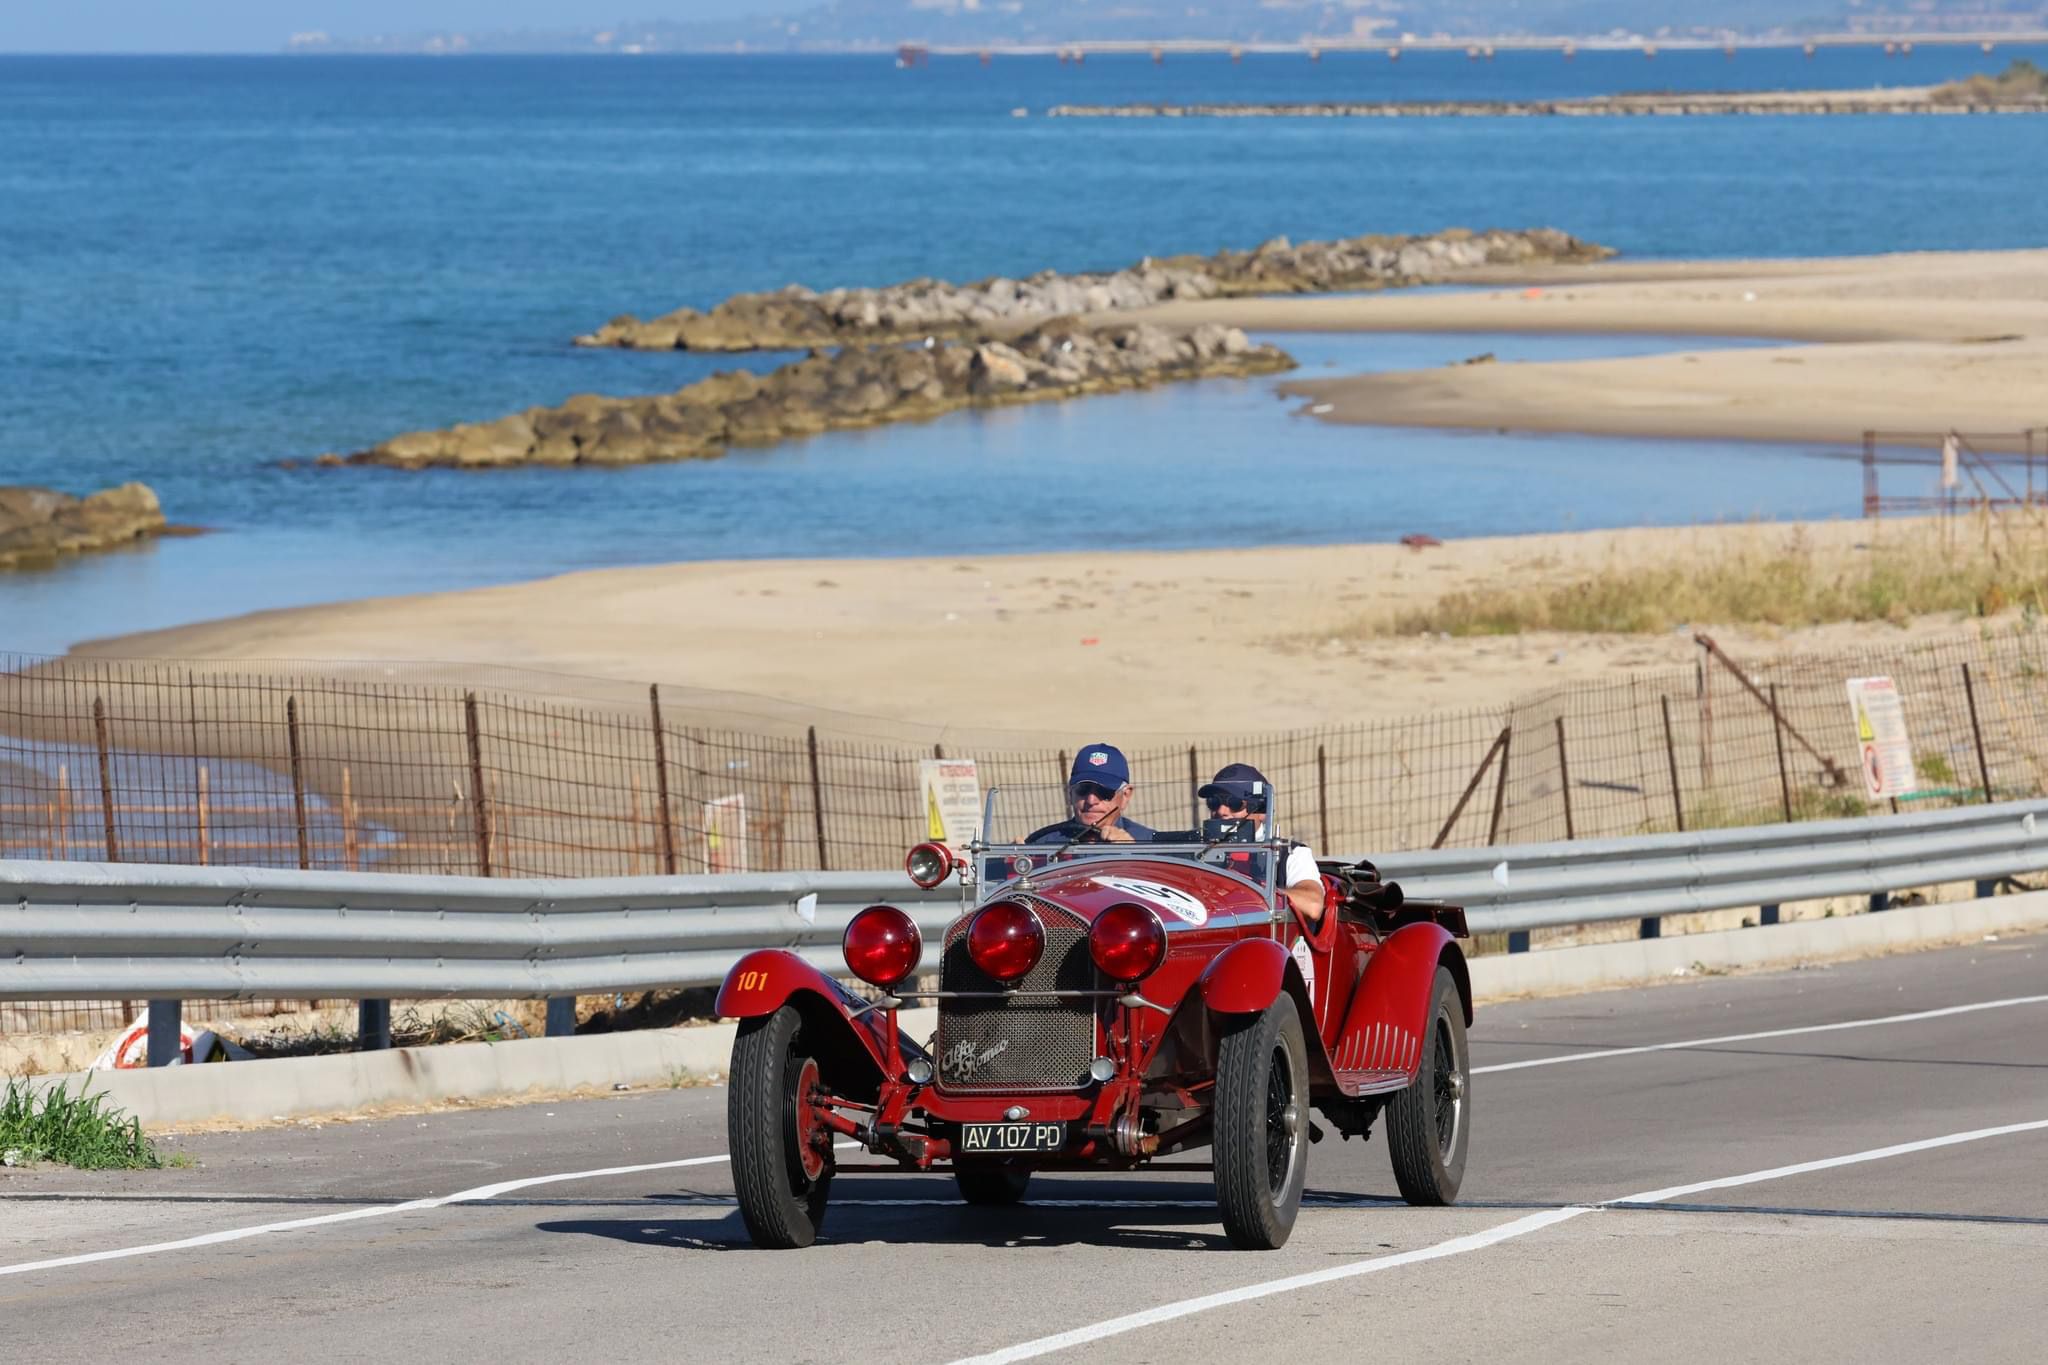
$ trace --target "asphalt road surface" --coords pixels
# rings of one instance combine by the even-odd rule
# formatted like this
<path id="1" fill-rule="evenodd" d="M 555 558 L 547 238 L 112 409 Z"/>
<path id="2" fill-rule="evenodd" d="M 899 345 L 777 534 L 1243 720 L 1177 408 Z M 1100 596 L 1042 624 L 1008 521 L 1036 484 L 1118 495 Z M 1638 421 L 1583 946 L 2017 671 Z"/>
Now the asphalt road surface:
<path id="1" fill-rule="evenodd" d="M 2034 937 L 1852 964 L 1484 1008 L 1474 1032 L 1473 1135 L 1463 1203 L 1452 1210 L 1409 1209 L 1397 1199 L 1383 1144 L 1326 1140 L 1312 1148 L 1308 1198 L 1290 1244 L 1271 1254 L 1230 1250 L 1212 1212 L 1206 1175 L 1038 1178 L 1025 1208 L 983 1211 L 957 1203 L 947 1178 L 883 1175 L 839 1180 L 821 1244 L 802 1252 L 753 1251 L 729 1194 L 722 1089 L 657 1091 L 593 1101 L 180 1138 L 196 1166 L 149 1173 L 6 1172 L 0 1181 L 0 1341 L 22 1360 L 613 1359 L 948 1362 L 972 1358 L 1202 1362 L 1292 1359 L 1560 1360 L 2025 1361 L 2048 1359 L 2048 938 Z"/>

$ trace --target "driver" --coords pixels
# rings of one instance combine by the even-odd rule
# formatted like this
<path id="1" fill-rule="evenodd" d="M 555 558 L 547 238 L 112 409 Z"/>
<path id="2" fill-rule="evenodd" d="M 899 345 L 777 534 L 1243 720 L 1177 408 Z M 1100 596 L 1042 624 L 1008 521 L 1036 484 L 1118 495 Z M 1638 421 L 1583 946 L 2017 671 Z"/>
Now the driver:
<path id="1" fill-rule="evenodd" d="M 1075 756 L 1066 790 L 1071 818 L 1031 833 L 1027 843 L 1061 843 L 1092 838 L 1117 843 L 1150 841 L 1155 831 L 1124 817 L 1134 792 L 1125 755 L 1113 745 L 1101 743 L 1084 746 Z"/>
<path id="2" fill-rule="evenodd" d="M 1198 789 L 1198 797 L 1205 802 L 1211 817 L 1203 832 L 1205 840 L 1221 835 L 1249 842 L 1263 842 L 1267 839 L 1266 818 L 1271 787 L 1256 768 L 1246 763 L 1232 763 L 1219 770 L 1211 781 Z M 1290 842 L 1283 871 L 1282 894 L 1303 919 L 1312 925 L 1319 923 L 1324 907 L 1324 887 L 1314 853 L 1307 845 Z M 1226 830 L 1228 822 L 1240 822 L 1240 830 Z"/>

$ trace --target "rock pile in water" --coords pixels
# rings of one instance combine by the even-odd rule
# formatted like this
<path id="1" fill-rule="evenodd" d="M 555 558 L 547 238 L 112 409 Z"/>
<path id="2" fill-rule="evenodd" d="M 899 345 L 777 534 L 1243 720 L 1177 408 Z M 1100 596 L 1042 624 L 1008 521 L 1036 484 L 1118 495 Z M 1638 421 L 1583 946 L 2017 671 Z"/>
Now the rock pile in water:
<path id="1" fill-rule="evenodd" d="M 499 420 L 399 435 L 368 450 L 320 461 L 404 467 L 612 466 L 713 456 L 729 445 L 759 445 L 794 436 L 938 415 L 951 410 L 1136 388 L 1165 380 L 1275 372 L 1294 367 L 1291 356 L 1271 345 L 1253 345 L 1241 330 L 1208 323 L 1182 335 L 1148 325 L 1091 327 L 1063 318 L 1005 342 L 939 342 L 822 352 L 764 374 L 727 371 L 669 394 L 633 399 L 580 394 L 553 408 L 538 407 Z"/>
<path id="2" fill-rule="evenodd" d="M 0 486 L 0 569 L 37 568 L 54 564 L 61 555 L 104 549 L 164 532 L 166 524 L 156 493 L 144 484 L 131 482 L 81 498 L 45 488 L 29 486 Z"/>
<path id="3" fill-rule="evenodd" d="M 881 288 L 837 289 L 821 293 L 795 284 L 776 292 L 735 295 L 707 312 L 684 308 L 645 322 L 627 314 L 576 340 L 579 345 L 655 350 L 734 351 L 801 348 L 953 336 L 1000 337 L 1055 317 L 1133 309 L 1174 300 L 1279 293 L 1311 293 L 1380 288 L 1440 281 L 1477 267 L 1602 260 L 1614 252 L 1550 228 L 1519 231 L 1454 229 L 1428 236 L 1373 235 L 1297 245 L 1278 237 L 1253 250 L 1147 260 L 1116 272 L 1063 275 L 1047 270 L 1024 279 L 997 277 L 962 286 L 928 278 Z"/>

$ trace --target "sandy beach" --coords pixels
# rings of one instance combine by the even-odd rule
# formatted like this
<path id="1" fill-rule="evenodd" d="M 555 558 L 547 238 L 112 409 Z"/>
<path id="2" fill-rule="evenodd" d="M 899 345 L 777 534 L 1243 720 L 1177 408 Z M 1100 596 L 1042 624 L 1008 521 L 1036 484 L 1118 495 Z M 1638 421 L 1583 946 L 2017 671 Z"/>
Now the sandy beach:
<path id="1" fill-rule="evenodd" d="M 1611 566 L 1684 564 L 1783 545 L 1795 534 L 1846 566 L 1876 538 L 1916 534 L 1902 521 L 1718 526 L 1464 540 L 1417 551 L 1390 544 L 1199 551 L 870 560 L 705 562 L 586 572 L 505 587 L 290 610 L 92 643 L 78 654 L 225 660 L 444 661 L 458 665 L 502 664 L 751 696 L 890 721 L 1067 737 L 1082 730 L 1158 736 L 1257 732 L 1491 704 L 1546 686 L 1691 663 L 1688 636 L 1386 637 L 1373 624 L 1456 591 L 1571 579 Z M 1212 319 L 1261 330 L 1617 331 L 1792 337 L 1799 345 L 1575 363 L 1490 364 L 1304 382 L 1289 388 L 1335 421 L 1856 443 L 1863 428 L 1997 431 L 2048 420 L 2048 250 L 1768 262 L 1624 263 L 1538 273 L 1549 282 L 1475 293 L 1246 300 L 1165 306 L 1156 316 L 1179 326 Z M 1955 630 L 1956 618 L 1925 618 L 1902 627 L 1846 624 L 1787 631 L 1717 630 L 1737 655 L 1800 651 Z"/>
<path id="2" fill-rule="evenodd" d="M 1257 331 L 1365 331 L 1623 333 L 1779 338 L 1807 344 L 1568 363 L 1488 364 L 1297 382 L 1284 387 L 1333 422 L 1856 444 L 1865 429 L 1924 433 L 2016 431 L 2048 423 L 2048 250 L 1980 253 L 1916 253 L 1854 258 L 1741 262 L 1625 262 L 1517 273 L 1515 287 L 1469 293 L 1220 301 L 1167 305 L 1150 316 L 1178 326 L 1216 319 Z"/>

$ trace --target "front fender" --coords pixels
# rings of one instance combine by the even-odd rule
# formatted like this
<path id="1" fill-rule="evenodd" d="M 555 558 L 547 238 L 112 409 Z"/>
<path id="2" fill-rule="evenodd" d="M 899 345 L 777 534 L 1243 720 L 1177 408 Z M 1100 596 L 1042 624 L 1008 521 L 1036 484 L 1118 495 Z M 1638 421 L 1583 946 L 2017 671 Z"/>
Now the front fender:
<path id="1" fill-rule="evenodd" d="M 1290 956 L 1288 950 L 1273 938 L 1243 940 L 1222 951 L 1203 972 L 1197 982 L 1201 997 L 1209 1011 L 1228 1014 L 1257 1013 L 1271 1005 L 1284 989 Z"/>
<path id="2" fill-rule="evenodd" d="M 1426 1031 L 1436 971 L 1440 964 L 1449 968 L 1457 984 L 1466 1023 L 1473 1018 L 1468 968 L 1453 935 L 1432 920 L 1407 924 L 1390 934 L 1370 955 L 1364 975 L 1354 991 L 1336 1051 L 1345 1066 L 1415 1070 L 1420 1060 L 1420 1041 Z"/>
<path id="3" fill-rule="evenodd" d="M 730 970 L 718 993 L 715 1008 L 720 1017 L 746 1019 L 770 1016 L 787 1004 L 800 1012 L 809 1043 L 835 1086 L 870 1091 L 882 1077 L 901 1078 L 906 1054 L 917 1055 L 922 1051 L 900 1034 L 891 1038 L 883 1010 L 863 1010 L 866 1003 L 840 983 L 786 949 L 764 949 L 748 953 Z"/>

